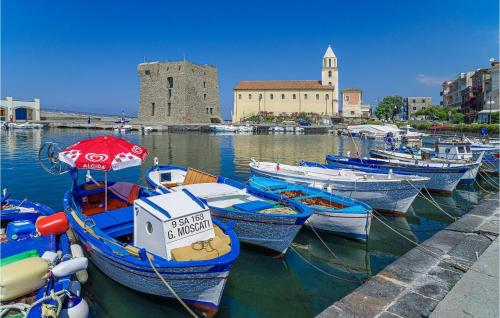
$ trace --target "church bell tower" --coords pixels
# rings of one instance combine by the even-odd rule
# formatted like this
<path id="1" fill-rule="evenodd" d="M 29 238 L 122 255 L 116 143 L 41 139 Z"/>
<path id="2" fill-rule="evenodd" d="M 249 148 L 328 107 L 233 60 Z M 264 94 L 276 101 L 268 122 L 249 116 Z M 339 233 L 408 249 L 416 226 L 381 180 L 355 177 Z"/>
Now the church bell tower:
<path id="1" fill-rule="evenodd" d="M 338 113 L 338 72 L 337 59 L 330 45 L 329 45 L 323 57 L 322 68 L 322 80 L 321 82 L 322 86 L 331 87 L 332 91 L 332 110 L 334 114 Z"/>

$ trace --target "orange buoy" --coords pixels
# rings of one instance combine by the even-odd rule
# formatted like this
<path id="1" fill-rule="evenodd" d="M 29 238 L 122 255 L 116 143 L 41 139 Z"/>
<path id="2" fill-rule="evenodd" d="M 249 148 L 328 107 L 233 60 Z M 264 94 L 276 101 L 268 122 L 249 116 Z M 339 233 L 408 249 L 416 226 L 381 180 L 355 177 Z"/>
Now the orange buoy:
<path id="1" fill-rule="evenodd" d="M 69 227 L 67 218 L 64 212 L 59 212 L 52 215 L 37 219 L 36 226 L 38 232 L 43 236 L 54 234 L 57 235 L 61 234 L 67 231 Z"/>

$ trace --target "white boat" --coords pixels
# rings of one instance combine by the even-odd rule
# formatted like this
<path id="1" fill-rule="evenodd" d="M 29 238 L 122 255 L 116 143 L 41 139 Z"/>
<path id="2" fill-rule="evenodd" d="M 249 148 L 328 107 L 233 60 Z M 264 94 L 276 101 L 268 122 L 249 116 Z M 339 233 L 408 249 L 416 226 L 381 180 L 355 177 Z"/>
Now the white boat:
<path id="1" fill-rule="evenodd" d="M 281 133 L 285 131 L 285 129 L 283 127 L 279 126 L 274 126 L 269 128 L 269 132 L 277 133 Z"/>
<path id="2" fill-rule="evenodd" d="M 259 162 L 252 159 L 250 166 L 251 172 L 256 175 L 278 179 L 322 189 L 332 193 L 348 197 L 365 202 L 377 210 L 400 213 L 406 213 L 415 198 L 430 178 L 411 175 L 394 174 L 391 172 L 375 172 L 375 169 L 371 172 L 340 168 L 326 167 L 322 165 L 308 162 L 301 166 L 286 165 L 270 162 Z"/>
<path id="3" fill-rule="evenodd" d="M 215 124 L 214 125 L 210 125 L 210 130 L 213 132 L 235 132 L 239 131 L 239 127 L 231 125 Z"/>
<path id="4" fill-rule="evenodd" d="M 125 125 L 123 125 L 115 126 L 114 129 L 115 132 L 123 133 L 130 132 L 132 128 L 132 126 L 127 124 Z"/>
<path id="5" fill-rule="evenodd" d="M 145 128 L 143 125 L 142 130 L 143 134 L 147 134 L 153 131 L 153 127 L 149 126 L 145 126 Z"/>
<path id="6" fill-rule="evenodd" d="M 241 133 L 250 133 L 254 131 L 254 127 L 250 125 L 243 125 L 245 126 L 240 126 L 238 127 L 238 131 Z"/>
<path id="7" fill-rule="evenodd" d="M 400 132 L 399 128 L 395 125 L 390 124 L 382 125 L 374 125 L 368 124 L 370 125 L 351 125 L 347 127 L 348 132 L 353 136 L 364 136 L 368 138 L 375 139 L 382 139 L 386 137 L 390 132 L 395 140 L 400 140 Z"/>
<path id="8" fill-rule="evenodd" d="M 404 126 L 400 127 L 400 135 L 406 137 L 423 137 L 428 136 L 428 134 L 420 132 L 419 132 L 414 128 L 409 125 Z"/>
<path id="9" fill-rule="evenodd" d="M 26 123 L 7 123 L 6 126 L 7 128 L 12 129 L 40 129 L 44 127 L 44 125 L 43 124 L 24 122 Z"/>
<path id="10" fill-rule="evenodd" d="M 294 132 L 294 126 L 285 126 L 285 132 Z"/>
<path id="11" fill-rule="evenodd" d="M 304 133 L 305 131 L 306 130 L 302 127 L 296 126 L 294 132 L 295 130 L 296 135 L 298 133 Z"/>

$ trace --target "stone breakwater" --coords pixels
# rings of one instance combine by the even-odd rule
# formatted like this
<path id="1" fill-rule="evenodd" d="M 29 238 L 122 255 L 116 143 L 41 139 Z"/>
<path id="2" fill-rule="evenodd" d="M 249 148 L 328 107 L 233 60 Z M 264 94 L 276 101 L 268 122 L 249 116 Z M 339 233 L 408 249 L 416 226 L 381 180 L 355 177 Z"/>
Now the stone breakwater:
<path id="1" fill-rule="evenodd" d="M 480 261 L 487 264 L 482 266 L 478 260 L 483 253 L 493 242 L 498 243 L 500 209 L 499 204 L 499 193 L 487 195 L 472 211 L 436 234 L 405 254 L 351 293 L 333 304 L 317 316 L 318 318 L 335 317 L 379 317 L 383 318 L 398 317 L 423 317 L 432 316 L 435 309 L 442 313 L 447 310 L 451 318 L 457 307 L 447 308 L 458 299 L 464 299 L 461 306 L 481 310 L 487 310 L 480 304 L 474 303 L 468 304 L 463 302 L 474 302 L 473 298 L 461 295 L 460 285 L 463 276 L 470 273 L 478 275 L 485 280 L 485 284 L 493 282 L 493 286 L 498 286 L 498 276 L 489 275 L 474 268 L 494 267 L 499 265 L 487 263 L 498 262 L 498 257 L 486 257 Z M 495 291 L 483 291 L 483 297 L 493 296 L 492 306 L 498 308 L 498 288 Z M 463 312 L 453 317 L 460 317 L 465 316 Z M 476 313 L 478 317 L 485 312 Z M 457 283 L 457 290 L 453 289 Z"/>

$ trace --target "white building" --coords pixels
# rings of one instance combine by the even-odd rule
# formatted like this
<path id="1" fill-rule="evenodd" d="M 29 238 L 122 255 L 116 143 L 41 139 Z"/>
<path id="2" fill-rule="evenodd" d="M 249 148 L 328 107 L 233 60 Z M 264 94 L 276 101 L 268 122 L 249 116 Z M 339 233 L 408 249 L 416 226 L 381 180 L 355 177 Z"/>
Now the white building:
<path id="1" fill-rule="evenodd" d="M 9 122 L 22 121 L 40 121 L 40 99 L 29 100 L 25 101 L 19 100 L 14 100 L 13 97 L 6 97 L 6 99 L 0 100 L 0 120 Z"/>

